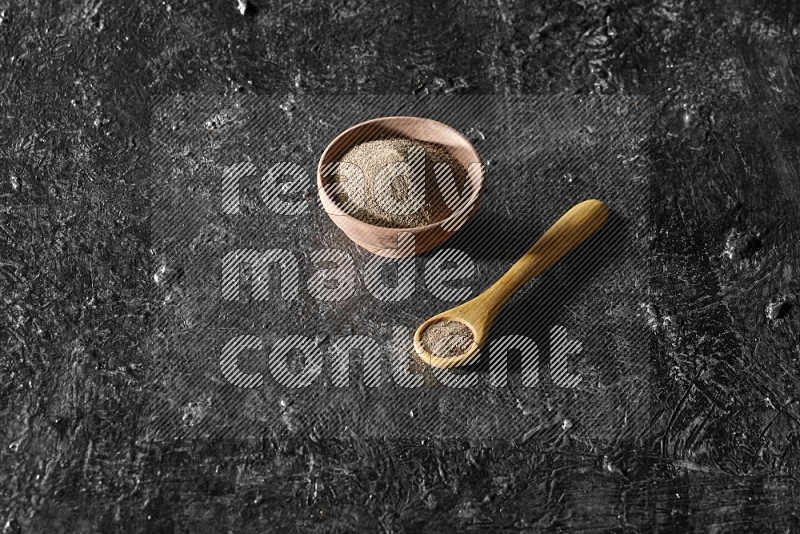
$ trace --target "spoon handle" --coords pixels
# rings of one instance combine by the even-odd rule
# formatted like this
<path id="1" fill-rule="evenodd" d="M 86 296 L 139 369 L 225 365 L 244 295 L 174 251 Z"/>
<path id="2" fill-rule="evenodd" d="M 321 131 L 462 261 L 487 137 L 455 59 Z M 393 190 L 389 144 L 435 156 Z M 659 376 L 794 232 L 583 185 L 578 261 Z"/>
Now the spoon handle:
<path id="1" fill-rule="evenodd" d="M 482 295 L 484 309 L 490 317 L 498 313 L 505 303 L 517 290 L 534 277 L 544 272 L 603 226 L 608 217 L 609 209 L 601 200 L 590 199 L 573 206 L 552 225 L 510 269 L 489 288 Z"/>

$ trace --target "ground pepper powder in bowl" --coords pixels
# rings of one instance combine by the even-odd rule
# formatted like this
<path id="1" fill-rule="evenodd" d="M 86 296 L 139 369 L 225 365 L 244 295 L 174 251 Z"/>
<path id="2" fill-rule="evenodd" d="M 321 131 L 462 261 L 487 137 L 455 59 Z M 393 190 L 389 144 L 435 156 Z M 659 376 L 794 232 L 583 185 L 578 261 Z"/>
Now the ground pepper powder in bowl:
<path id="1" fill-rule="evenodd" d="M 437 145 L 396 137 L 392 138 L 367 141 L 354 146 L 339 160 L 340 165 L 334 179 L 338 186 L 335 200 L 357 219 L 376 225 L 391 228 L 409 228 L 422 226 L 441 221 L 453 212 L 458 203 L 459 192 L 464 189 L 467 170 L 455 158 Z M 451 173 L 447 178 L 442 177 L 442 173 Z M 355 171 L 347 173 L 345 169 Z"/>
<path id="2" fill-rule="evenodd" d="M 337 136 L 323 151 L 317 170 L 318 193 L 323 207 L 335 224 L 356 244 L 377 255 L 395 258 L 411 257 L 425 252 L 440 245 L 464 226 L 478 209 L 484 186 L 483 166 L 476 150 L 463 135 L 451 127 L 432 119 L 402 116 L 373 119 L 349 128 Z"/>

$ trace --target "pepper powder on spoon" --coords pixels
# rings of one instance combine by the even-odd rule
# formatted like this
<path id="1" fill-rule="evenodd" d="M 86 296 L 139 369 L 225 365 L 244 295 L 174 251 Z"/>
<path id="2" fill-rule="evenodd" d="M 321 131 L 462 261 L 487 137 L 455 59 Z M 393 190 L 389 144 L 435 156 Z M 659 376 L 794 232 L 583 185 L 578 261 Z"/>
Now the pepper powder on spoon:
<path id="1" fill-rule="evenodd" d="M 441 358 L 448 358 L 460 356 L 466 353 L 472 345 L 474 340 L 473 335 L 469 327 L 460 321 L 446 320 L 446 319 L 435 323 L 426 328 L 421 338 L 422 345 L 431 355 Z"/>

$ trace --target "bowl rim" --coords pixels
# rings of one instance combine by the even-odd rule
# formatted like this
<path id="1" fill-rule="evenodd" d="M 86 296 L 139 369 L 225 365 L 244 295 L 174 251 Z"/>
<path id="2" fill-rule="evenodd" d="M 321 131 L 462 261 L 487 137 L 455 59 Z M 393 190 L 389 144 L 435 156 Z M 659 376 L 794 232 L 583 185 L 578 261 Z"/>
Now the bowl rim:
<path id="1" fill-rule="evenodd" d="M 485 184 L 485 164 L 474 145 L 458 130 L 444 123 L 431 118 L 406 115 L 393 115 L 370 119 L 351 126 L 337 134 L 326 146 L 320 156 L 317 166 L 317 183 L 318 193 L 323 201 L 324 205 L 326 200 L 334 209 L 337 213 L 328 213 L 328 215 L 344 216 L 371 230 L 379 232 L 421 232 L 442 226 L 451 221 L 456 220 L 469 212 L 481 198 Z M 329 196 L 322 181 L 322 163 L 331 148 L 343 137 L 355 129 L 362 128 L 372 123 L 390 121 L 398 119 L 409 119 L 430 122 L 450 130 L 475 154 L 480 165 L 478 173 L 477 185 L 468 199 L 456 210 L 442 220 L 422 226 L 408 227 L 393 227 L 381 226 L 366 222 L 347 213 Z"/>

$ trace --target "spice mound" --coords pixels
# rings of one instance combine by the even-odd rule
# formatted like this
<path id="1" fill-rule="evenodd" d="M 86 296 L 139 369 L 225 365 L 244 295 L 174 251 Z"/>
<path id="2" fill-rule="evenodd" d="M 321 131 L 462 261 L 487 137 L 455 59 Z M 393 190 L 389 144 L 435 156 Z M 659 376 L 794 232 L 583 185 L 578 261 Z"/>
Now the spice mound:
<path id="1" fill-rule="evenodd" d="M 467 171 L 453 156 L 435 144 L 403 138 L 389 138 L 367 141 L 356 145 L 344 154 L 339 161 L 333 179 L 332 197 L 348 214 L 362 221 L 379 226 L 394 228 L 410 228 L 427 225 L 443 220 L 460 206 L 460 201 L 467 196 L 465 189 Z"/>
<path id="2" fill-rule="evenodd" d="M 471 330 L 465 324 L 458 321 L 446 320 L 442 320 L 427 327 L 423 333 L 420 340 L 422 345 L 428 352 L 434 356 L 444 358 L 448 358 L 460 356 L 468 352 L 473 343 L 473 336 Z"/>

